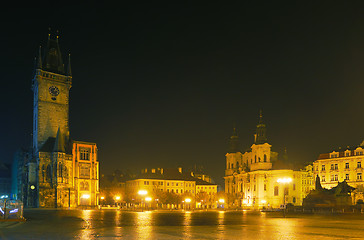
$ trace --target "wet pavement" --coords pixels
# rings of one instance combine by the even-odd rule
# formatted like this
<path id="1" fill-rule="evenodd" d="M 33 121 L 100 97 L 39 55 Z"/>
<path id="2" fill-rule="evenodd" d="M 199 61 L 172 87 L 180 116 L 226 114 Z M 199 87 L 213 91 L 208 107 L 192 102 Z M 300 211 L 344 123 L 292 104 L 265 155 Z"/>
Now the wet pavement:
<path id="1" fill-rule="evenodd" d="M 28 221 L 6 227 L 0 227 L 0 239 L 255 239 L 349 239 L 364 239 L 364 214 L 334 214 L 318 215 L 314 214 L 288 215 L 284 219 L 281 213 L 269 213 L 234 211 L 194 211 L 190 212 L 174 211 L 158 211 L 130 212 L 115 210 L 26 210 L 24 214 Z"/>

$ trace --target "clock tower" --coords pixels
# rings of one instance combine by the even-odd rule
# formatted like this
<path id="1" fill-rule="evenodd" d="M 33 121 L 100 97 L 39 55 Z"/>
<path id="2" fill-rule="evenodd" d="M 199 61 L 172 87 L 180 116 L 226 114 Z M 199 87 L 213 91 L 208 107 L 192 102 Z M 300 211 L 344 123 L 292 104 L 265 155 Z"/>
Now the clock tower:
<path id="1" fill-rule="evenodd" d="M 72 85 L 72 78 L 71 74 L 70 61 L 68 63 L 68 67 L 66 72 L 63 62 L 58 40 L 58 36 L 54 39 L 52 39 L 49 33 L 47 46 L 43 54 L 43 62 L 42 59 L 42 51 L 40 47 L 37 61 L 35 74 L 33 80 L 32 88 L 34 93 L 34 104 L 33 108 L 34 113 L 33 120 L 33 150 L 35 154 L 37 154 L 49 137 L 56 138 L 58 130 L 61 132 L 67 143 L 69 139 L 69 92 Z"/>

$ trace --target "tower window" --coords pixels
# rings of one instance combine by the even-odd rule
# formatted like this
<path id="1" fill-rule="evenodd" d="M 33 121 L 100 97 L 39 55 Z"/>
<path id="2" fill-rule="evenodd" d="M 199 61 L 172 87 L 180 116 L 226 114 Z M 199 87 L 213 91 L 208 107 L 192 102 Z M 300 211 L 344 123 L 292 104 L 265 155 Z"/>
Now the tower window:
<path id="1" fill-rule="evenodd" d="M 265 153 L 264 156 L 264 162 L 267 162 L 267 157 Z"/>
<path id="2" fill-rule="evenodd" d="M 82 149 L 80 146 L 80 160 L 90 160 L 90 148 L 86 148 L 82 147 Z"/>

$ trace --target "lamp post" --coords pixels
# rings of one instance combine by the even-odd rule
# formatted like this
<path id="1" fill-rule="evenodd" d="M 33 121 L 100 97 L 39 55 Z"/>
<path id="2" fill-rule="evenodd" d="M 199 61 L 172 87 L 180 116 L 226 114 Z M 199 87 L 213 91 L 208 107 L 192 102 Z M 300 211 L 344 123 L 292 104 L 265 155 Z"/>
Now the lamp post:
<path id="1" fill-rule="evenodd" d="M 146 197 L 145 200 L 146 204 L 147 204 L 152 201 L 152 198 L 150 197 Z M 148 209 L 148 205 L 146 205 L 147 211 Z"/>
<path id="2" fill-rule="evenodd" d="M 277 179 L 277 182 L 283 184 L 284 187 L 286 186 L 286 184 L 288 184 L 292 182 L 292 178 L 281 178 Z M 283 211 L 283 215 L 285 218 L 286 202 L 286 193 L 285 188 L 284 188 L 283 189 L 283 204 L 284 206 Z"/>
<path id="3" fill-rule="evenodd" d="M 119 200 L 122 198 L 118 195 L 116 195 L 115 198 L 115 204 L 118 208 L 119 206 Z"/>
<path id="4" fill-rule="evenodd" d="M 185 201 L 186 206 L 185 209 L 186 207 L 185 211 L 186 210 L 190 208 L 189 204 L 190 204 L 192 200 L 190 198 L 186 198 Z M 187 206 L 187 204 L 188 204 L 188 205 Z"/>
<path id="5" fill-rule="evenodd" d="M 143 212 L 143 198 L 148 192 L 145 190 L 139 190 L 138 193 L 138 195 L 140 195 L 142 200 L 141 201 L 142 208 L 141 209 Z"/>

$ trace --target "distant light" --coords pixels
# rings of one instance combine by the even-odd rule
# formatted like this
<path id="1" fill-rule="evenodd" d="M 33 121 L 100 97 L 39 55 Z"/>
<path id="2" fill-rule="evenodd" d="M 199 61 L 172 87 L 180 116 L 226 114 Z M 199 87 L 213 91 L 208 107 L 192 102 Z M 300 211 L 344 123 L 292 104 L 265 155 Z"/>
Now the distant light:
<path id="1" fill-rule="evenodd" d="M 139 190 L 138 193 L 140 195 L 146 195 L 148 192 L 145 190 Z"/>
<path id="2" fill-rule="evenodd" d="M 151 197 L 147 197 L 146 196 L 145 201 L 149 202 L 153 200 L 152 199 Z"/>
<path id="3" fill-rule="evenodd" d="M 243 202 L 244 204 L 248 204 L 248 200 L 244 199 Z"/>
<path id="4" fill-rule="evenodd" d="M 2 195 L 0 198 L 3 199 L 4 198 L 8 198 L 8 195 Z"/>
<path id="5" fill-rule="evenodd" d="M 191 201 L 191 199 L 190 198 L 186 198 L 185 201 L 186 203 L 190 203 Z"/>
<path id="6" fill-rule="evenodd" d="M 35 189 L 35 186 L 33 185 L 32 184 L 30 188 L 33 190 Z"/>
<path id="7" fill-rule="evenodd" d="M 225 202 L 225 200 L 224 199 L 220 199 L 218 200 L 220 204 L 226 203 Z"/>
<path id="8" fill-rule="evenodd" d="M 264 204 L 268 201 L 265 200 L 261 200 L 261 203 Z"/>
<path id="9" fill-rule="evenodd" d="M 10 210 L 9 212 L 10 214 L 18 212 L 18 211 L 17 207 L 16 209 Z"/>
<path id="10" fill-rule="evenodd" d="M 90 195 L 88 194 L 83 194 L 81 197 L 81 198 L 86 199 L 90 198 Z"/>
<path id="11" fill-rule="evenodd" d="M 103 199 L 106 197 L 102 196 L 100 198 L 101 200 L 105 200 Z"/>
<path id="12" fill-rule="evenodd" d="M 288 183 L 292 182 L 292 178 L 280 178 L 276 180 L 278 181 L 276 182 L 281 183 Z"/>
<path id="13" fill-rule="evenodd" d="M 4 213 L 4 212 L 0 206 L 0 211 L 3 215 Z"/>
<path id="14" fill-rule="evenodd" d="M 120 196 L 115 196 L 116 201 L 117 200 L 120 200 Z"/>

